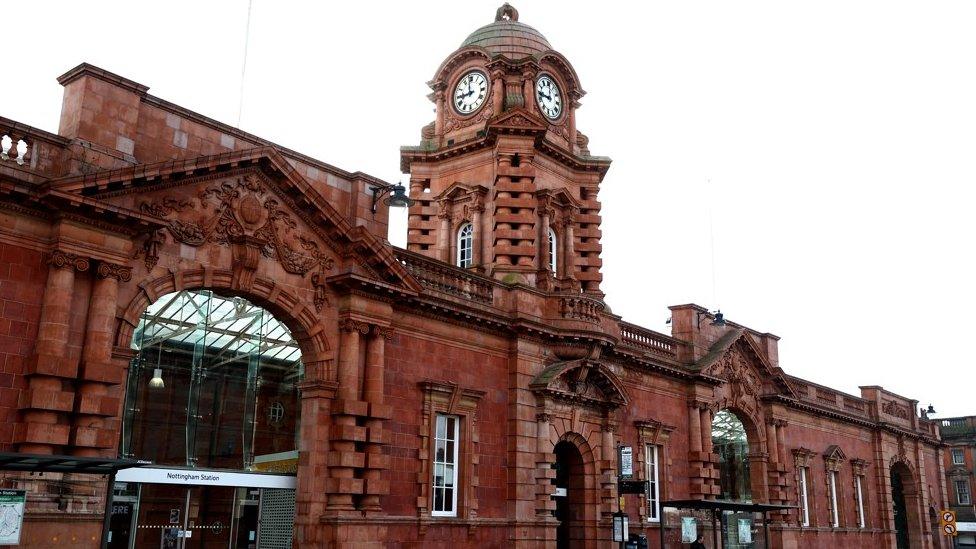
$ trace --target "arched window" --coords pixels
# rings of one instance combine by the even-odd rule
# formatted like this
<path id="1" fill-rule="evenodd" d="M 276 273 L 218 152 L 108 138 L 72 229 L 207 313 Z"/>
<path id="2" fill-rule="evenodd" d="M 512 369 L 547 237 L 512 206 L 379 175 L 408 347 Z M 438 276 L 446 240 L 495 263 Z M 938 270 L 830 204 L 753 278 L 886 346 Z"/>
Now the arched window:
<path id="1" fill-rule="evenodd" d="M 748 458 L 749 447 L 746 430 L 741 420 L 733 413 L 727 410 L 721 410 L 714 415 L 712 426 L 712 434 L 713 452 L 719 455 L 719 467 L 720 475 L 721 499 L 745 501 L 751 501 L 750 468 Z"/>
<path id="2" fill-rule="evenodd" d="M 555 231 L 550 226 L 548 233 L 549 259 L 550 265 L 549 264 L 550 269 L 554 275 L 557 274 L 557 239 Z"/>
<path id="3" fill-rule="evenodd" d="M 457 235 L 457 266 L 464 268 L 470 267 L 473 263 L 473 225 L 470 223 L 464 223 L 459 229 Z"/>

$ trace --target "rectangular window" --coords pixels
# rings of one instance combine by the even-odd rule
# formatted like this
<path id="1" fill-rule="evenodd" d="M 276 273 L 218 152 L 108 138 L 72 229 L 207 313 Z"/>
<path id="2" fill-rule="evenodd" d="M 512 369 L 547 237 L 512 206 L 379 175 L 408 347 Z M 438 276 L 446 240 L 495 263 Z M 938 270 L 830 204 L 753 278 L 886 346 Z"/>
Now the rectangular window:
<path id="1" fill-rule="evenodd" d="M 809 519 L 808 500 L 807 477 L 807 467 L 799 467 L 799 497 L 800 511 L 801 525 L 807 528 L 810 524 Z"/>
<path id="2" fill-rule="evenodd" d="M 953 465 L 964 465 L 965 463 L 964 452 L 962 448 L 952 448 L 951 450 L 952 460 Z"/>
<path id="3" fill-rule="evenodd" d="M 459 428 L 460 422 L 458 416 L 437 414 L 435 424 L 433 472 L 433 495 L 432 516 L 457 516 L 457 493 Z"/>
<path id="4" fill-rule="evenodd" d="M 858 524 L 859 528 L 865 528 L 865 520 L 863 502 L 863 497 L 861 480 L 861 476 L 855 476 L 855 491 L 857 508 L 858 518 Z"/>
<path id="5" fill-rule="evenodd" d="M 829 471 L 829 487 L 830 495 L 831 521 L 832 527 L 836 528 L 840 525 L 838 504 L 837 491 L 837 479 L 838 473 L 835 471 Z"/>
<path id="6" fill-rule="evenodd" d="M 957 498 L 958 505 L 971 505 L 971 498 L 968 480 L 954 480 Z"/>
<path id="7" fill-rule="evenodd" d="M 648 486 L 647 499 L 648 497 L 648 520 L 654 522 L 660 522 L 660 517 L 659 513 L 660 505 L 659 472 L 659 447 L 655 445 L 646 445 L 646 467 Z"/>

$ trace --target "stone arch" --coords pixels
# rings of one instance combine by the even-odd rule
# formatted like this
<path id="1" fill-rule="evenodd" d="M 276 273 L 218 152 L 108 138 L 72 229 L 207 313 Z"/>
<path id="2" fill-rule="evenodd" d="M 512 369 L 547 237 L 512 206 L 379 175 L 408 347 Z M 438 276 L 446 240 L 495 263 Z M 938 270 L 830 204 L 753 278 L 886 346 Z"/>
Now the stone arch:
<path id="1" fill-rule="evenodd" d="M 572 431 L 561 434 L 553 443 L 552 449 L 554 460 L 557 456 L 556 452 L 559 445 L 568 444 L 575 448 L 582 460 L 582 478 L 577 478 L 574 488 L 582 491 L 582 496 L 574 501 L 578 515 L 576 519 L 580 532 L 575 541 L 580 541 L 580 537 L 588 544 L 594 542 L 598 539 L 598 522 L 600 517 L 599 510 L 601 501 L 599 480 L 597 473 L 597 458 L 592 447 L 586 438 L 582 434 Z"/>
<path id="2" fill-rule="evenodd" d="M 139 290 L 124 308 L 119 316 L 115 342 L 116 349 L 128 350 L 140 317 L 150 304 L 166 294 L 182 290 L 210 290 L 220 295 L 242 297 L 265 309 L 288 327 L 302 352 L 302 359 L 306 369 L 306 379 L 333 379 L 334 373 L 333 355 L 326 328 L 322 318 L 298 296 L 270 279 L 257 276 L 248 290 L 243 290 L 233 285 L 233 271 L 226 269 L 196 269 L 183 271 L 175 271 L 139 284 Z"/>
<path id="3" fill-rule="evenodd" d="M 749 447 L 750 454 L 759 454 L 768 453 L 766 435 L 763 422 L 759 416 L 751 410 L 729 403 L 727 399 L 722 399 L 713 411 L 713 415 L 718 412 L 724 410 L 733 413 L 742 423 L 746 431 Z"/>
<path id="4" fill-rule="evenodd" d="M 892 545 L 900 549 L 923 547 L 923 525 L 924 515 L 922 507 L 922 494 L 915 468 L 910 460 L 905 455 L 896 455 L 889 460 L 888 475 L 888 493 L 892 506 L 892 517 L 891 530 L 895 531 L 905 527 L 907 531 L 902 534 L 894 533 L 895 541 Z M 899 485 L 903 505 L 900 504 L 898 490 Z M 899 519 L 899 512 L 904 512 L 904 517 Z"/>

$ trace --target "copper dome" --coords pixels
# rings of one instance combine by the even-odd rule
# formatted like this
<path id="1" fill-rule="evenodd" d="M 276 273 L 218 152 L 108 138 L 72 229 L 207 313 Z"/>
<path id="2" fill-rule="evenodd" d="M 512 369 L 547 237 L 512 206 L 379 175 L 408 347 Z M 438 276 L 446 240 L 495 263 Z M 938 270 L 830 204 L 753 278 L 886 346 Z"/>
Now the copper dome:
<path id="1" fill-rule="evenodd" d="M 512 59 L 518 59 L 529 56 L 541 54 L 552 49 L 548 41 L 541 33 L 531 26 L 518 22 L 518 10 L 506 3 L 497 10 L 495 22 L 475 30 L 462 44 L 461 48 L 472 46 L 478 46 L 485 49 L 493 55 L 500 54 Z"/>

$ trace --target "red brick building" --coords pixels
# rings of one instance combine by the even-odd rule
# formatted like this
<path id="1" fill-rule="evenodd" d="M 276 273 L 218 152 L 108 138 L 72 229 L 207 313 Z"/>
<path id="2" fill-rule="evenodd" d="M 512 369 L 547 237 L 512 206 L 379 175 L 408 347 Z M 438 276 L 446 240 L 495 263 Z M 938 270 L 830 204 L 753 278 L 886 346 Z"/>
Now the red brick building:
<path id="1" fill-rule="evenodd" d="M 948 509 L 954 510 L 959 528 L 958 545 L 961 547 L 976 546 L 976 504 L 973 499 L 974 479 L 974 471 L 976 471 L 976 416 L 965 416 L 940 419 L 940 435 L 946 446 L 943 454 L 947 488 Z"/>
<path id="2" fill-rule="evenodd" d="M 430 84 L 437 118 L 421 130 L 421 143 L 399 152 L 411 199 L 406 251 L 386 242 L 389 184 L 359 172 L 348 172 L 152 96 L 146 86 L 84 63 L 59 78 L 65 89 L 59 132 L 54 134 L 0 117 L 3 152 L 0 166 L 0 450 L 31 454 L 125 457 L 152 461 L 152 466 L 119 473 L 109 547 L 453 546 L 608 547 L 617 499 L 618 446 L 632 448 L 635 479 L 648 480 L 648 494 L 623 496 L 632 532 L 645 533 L 655 548 L 663 522 L 669 547 L 680 547 L 680 514 L 660 507 L 664 500 L 720 498 L 800 506 L 773 518 L 773 547 L 947 547 L 932 527 L 932 517 L 947 501 L 942 449 L 936 424 L 916 413 L 918 402 L 871 386 L 852 396 L 789 375 L 779 366 L 776 336 L 735 324 L 696 305 L 672 306 L 671 336 L 636 326 L 613 314 L 603 302 L 599 189 L 611 160 L 592 154 L 574 119 L 584 88 L 571 63 L 506 4 L 438 67 Z M 7 473 L 4 487 L 28 489 L 23 546 L 96 546 L 102 533 L 104 480 L 81 474 L 35 476 Z M 750 517 L 723 515 L 719 533 L 727 546 L 743 546 L 756 525 Z M 699 519 L 696 528 L 713 540 L 712 523 Z"/>

